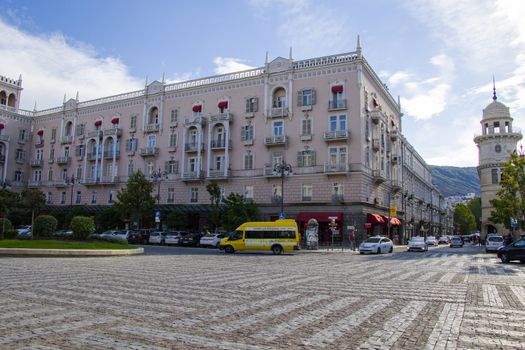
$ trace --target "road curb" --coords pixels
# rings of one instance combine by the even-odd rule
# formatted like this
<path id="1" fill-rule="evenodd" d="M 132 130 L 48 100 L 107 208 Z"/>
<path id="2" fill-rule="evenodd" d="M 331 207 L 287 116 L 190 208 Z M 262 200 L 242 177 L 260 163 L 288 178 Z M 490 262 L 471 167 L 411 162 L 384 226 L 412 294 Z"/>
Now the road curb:
<path id="1" fill-rule="evenodd" d="M 133 249 L 111 250 L 107 249 L 103 250 L 77 249 L 43 249 L 21 248 L 0 248 L 0 256 L 21 256 L 54 257 L 74 257 L 119 256 L 126 256 L 144 254 L 144 248 L 138 248 Z"/>

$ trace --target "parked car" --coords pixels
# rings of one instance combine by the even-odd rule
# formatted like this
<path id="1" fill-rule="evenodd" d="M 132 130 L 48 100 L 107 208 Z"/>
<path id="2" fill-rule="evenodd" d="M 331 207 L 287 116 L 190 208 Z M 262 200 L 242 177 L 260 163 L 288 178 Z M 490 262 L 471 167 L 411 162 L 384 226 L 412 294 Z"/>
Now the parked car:
<path id="1" fill-rule="evenodd" d="M 117 231 L 113 233 L 113 237 L 121 238 L 122 239 L 127 241 L 129 237 L 131 230 L 123 230 L 121 231 Z"/>
<path id="2" fill-rule="evenodd" d="M 463 240 L 458 236 L 453 236 L 450 240 L 450 247 L 463 247 Z"/>
<path id="3" fill-rule="evenodd" d="M 130 243 L 137 243 L 148 244 L 149 242 L 150 235 L 151 231 L 150 229 L 138 229 L 136 230 L 131 230 L 129 234 L 128 241 Z"/>
<path id="4" fill-rule="evenodd" d="M 187 233 L 184 231 L 166 231 L 168 232 L 164 232 L 164 240 L 166 245 L 177 245 L 180 243 L 180 239 L 183 233 Z"/>
<path id="5" fill-rule="evenodd" d="M 424 237 L 418 236 L 416 236 L 411 238 L 408 242 L 408 246 L 407 247 L 408 251 L 428 251 L 428 245 Z"/>
<path id="6" fill-rule="evenodd" d="M 449 244 L 450 242 L 450 240 L 448 236 L 441 236 L 439 239 L 439 244 Z"/>
<path id="7" fill-rule="evenodd" d="M 523 263 L 525 263 L 525 237 L 524 237 L 508 245 L 498 248 L 497 255 L 503 263 L 507 263 L 513 260 L 519 260 Z"/>
<path id="8" fill-rule="evenodd" d="M 369 253 L 375 253 L 379 254 L 388 252 L 389 253 L 393 252 L 393 243 L 389 238 L 380 236 L 375 236 L 369 238 L 360 244 L 359 249 L 360 254 Z"/>
<path id="9" fill-rule="evenodd" d="M 163 245 L 165 244 L 165 240 L 164 233 L 160 231 L 154 231 L 149 234 L 149 243 L 152 244 L 158 244 Z"/>
<path id="10" fill-rule="evenodd" d="M 429 236 L 427 237 L 426 237 L 425 241 L 427 244 L 427 246 L 431 246 L 429 245 L 436 246 L 438 244 L 435 237 L 433 236 Z"/>
<path id="11" fill-rule="evenodd" d="M 71 238 L 73 235 L 73 231 L 70 229 L 63 229 L 61 230 L 55 231 L 52 235 L 53 237 L 64 238 Z"/>
<path id="12" fill-rule="evenodd" d="M 186 246 L 184 245 L 193 246 L 198 246 L 200 241 L 201 235 L 202 234 L 196 233 L 184 232 L 181 236 L 179 240 L 179 245 Z"/>
<path id="13" fill-rule="evenodd" d="M 200 243 L 199 241 L 200 246 L 207 247 L 212 247 L 219 248 L 221 239 L 228 236 L 226 234 L 211 233 L 205 235 L 200 238 Z"/>
<path id="14" fill-rule="evenodd" d="M 493 234 L 489 234 L 486 239 L 485 246 L 486 253 L 487 252 L 497 252 L 500 247 L 504 246 L 504 240 L 502 236 L 500 235 Z"/>
<path id="15" fill-rule="evenodd" d="M 18 228 L 17 229 L 17 235 L 21 237 L 30 237 L 32 232 L 32 226 L 30 225 L 24 225 L 26 226 L 21 226 Z"/>

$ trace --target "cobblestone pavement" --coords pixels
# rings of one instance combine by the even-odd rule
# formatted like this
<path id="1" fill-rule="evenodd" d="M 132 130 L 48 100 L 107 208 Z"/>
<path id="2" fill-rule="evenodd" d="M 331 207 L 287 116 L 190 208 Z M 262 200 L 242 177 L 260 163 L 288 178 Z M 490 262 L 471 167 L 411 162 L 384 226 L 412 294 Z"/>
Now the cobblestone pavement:
<path id="1" fill-rule="evenodd" d="M 276 256 L 265 254 L 246 254 L 224 255 L 212 250 L 208 255 L 193 255 L 189 249 L 184 254 L 97 258 L 0 258 L 0 349 L 324 349 L 525 349 L 525 264 L 501 264 L 493 254 L 486 254 L 476 247 L 456 249 L 439 247 L 426 253 L 398 253 L 375 256 L 364 256 L 348 252 L 313 253 L 305 252 Z"/>

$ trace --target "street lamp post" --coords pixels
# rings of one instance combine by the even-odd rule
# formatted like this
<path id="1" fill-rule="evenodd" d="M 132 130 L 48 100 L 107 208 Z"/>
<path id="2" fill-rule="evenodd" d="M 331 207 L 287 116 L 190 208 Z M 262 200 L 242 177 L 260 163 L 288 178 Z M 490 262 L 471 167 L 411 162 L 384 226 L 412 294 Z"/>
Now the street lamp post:
<path id="1" fill-rule="evenodd" d="M 160 167 L 157 171 L 153 171 L 150 176 L 153 182 L 157 184 L 157 205 L 159 211 L 160 209 L 160 186 L 161 182 L 163 179 L 167 179 L 167 172 L 165 171 L 161 171 Z M 160 231 L 160 220 L 159 220 L 157 229 L 158 228 Z"/>
<path id="2" fill-rule="evenodd" d="M 292 166 L 283 161 L 274 165 L 274 172 L 280 176 L 281 178 L 281 193 L 280 210 L 280 214 L 279 218 L 282 219 L 286 218 L 285 217 L 284 212 L 284 177 L 290 175 L 292 172 Z"/>

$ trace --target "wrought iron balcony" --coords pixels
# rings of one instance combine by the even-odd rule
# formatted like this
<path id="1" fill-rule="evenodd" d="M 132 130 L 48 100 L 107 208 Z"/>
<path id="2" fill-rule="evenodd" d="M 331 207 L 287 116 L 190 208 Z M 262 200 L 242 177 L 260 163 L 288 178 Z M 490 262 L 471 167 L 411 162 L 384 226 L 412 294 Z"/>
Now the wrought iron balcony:
<path id="1" fill-rule="evenodd" d="M 119 181 L 119 177 L 117 176 L 101 176 L 99 182 L 101 184 L 111 184 L 116 183 Z"/>
<path id="2" fill-rule="evenodd" d="M 331 141 L 347 140 L 350 139 L 350 131 L 348 130 L 336 130 L 334 131 L 330 131 L 324 132 L 323 137 L 324 140 L 328 142 Z"/>
<path id="3" fill-rule="evenodd" d="M 186 152 L 197 152 L 200 150 L 201 152 L 204 151 L 204 143 L 191 142 L 185 144 L 185 148 L 184 148 Z"/>
<path id="4" fill-rule="evenodd" d="M 61 138 L 61 144 L 68 144 L 72 143 L 73 139 L 73 136 L 71 135 L 66 135 Z"/>
<path id="5" fill-rule="evenodd" d="M 144 157 L 151 156 L 156 156 L 159 152 L 159 148 L 157 147 L 148 147 L 144 148 L 141 148 L 140 151 L 140 155 Z"/>
<path id="6" fill-rule="evenodd" d="M 210 170 L 208 178 L 213 179 L 221 179 L 230 178 L 231 176 L 231 170 L 226 170 L 226 171 L 226 173 L 224 169 L 220 170 Z"/>
<path id="7" fill-rule="evenodd" d="M 212 150 L 213 149 L 225 149 L 226 147 L 226 140 L 224 139 L 214 139 L 216 140 L 211 140 L 210 145 Z M 228 148 L 230 149 L 232 148 L 231 144 L 231 140 L 228 140 Z"/>
<path id="8" fill-rule="evenodd" d="M 103 135 L 106 136 L 115 136 L 120 137 L 122 134 L 122 128 L 111 128 L 109 129 L 104 129 L 103 131 Z"/>
<path id="9" fill-rule="evenodd" d="M 284 145 L 288 143 L 288 136 L 280 135 L 282 136 L 276 136 L 266 137 L 264 141 L 264 143 L 267 147 L 268 146 Z"/>
<path id="10" fill-rule="evenodd" d="M 346 173 L 349 171 L 349 167 L 348 163 L 335 163 L 325 162 L 324 165 L 324 173 L 332 174 L 337 173 Z"/>
<path id="11" fill-rule="evenodd" d="M 372 172 L 372 176 L 375 182 L 378 183 L 382 183 L 386 181 L 385 173 L 379 170 L 373 170 Z"/>
<path id="12" fill-rule="evenodd" d="M 33 167 L 41 167 L 43 164 L 43 160 L 41 159 L 32 159 L 30 162 L 30 166 Z"/>
<path id="13" fill-rule="evenodd" d="M 328 109 L 331 110 L 338 110 L 347 109 L 347 100 L 345 99 L 341 99 L 343 100 L 330 100 L 328 105 Z"/>
<path id="14" fill-rule="evenodd" d="M 65 156 L 61 157 L 57 157 L 56 159 L 56 163 L 60 165 L 64 165 L 69 163 L 71 159 L 72 158 L 68 156 Z"/>
<path id="15" fill-rule="evenodd" d="M 115 156 L 115 158 L 118 159 L 120 158 L 120 152 L 118 149 L 116 152 L 110 151 L 105 151 L 104 154 L 104 158 L 107 159 L 113 159 L 114 154 Z"/>
<path id="16" fill-rule="evenodd" d="M 183 181 L 196 181 L 204 179 L 204 172 L 201 170 L 197 170 L 199 171 L 187 171 L 183 173 L 182 178 Z"/>
<path id="17" fill-rule="evenodd" d="M 160 124 L 156 123 L 151 123 L 153 124 L 147 124 L 145 127 L 144 131 L 147 132 L 158 132 L 160 129 Z"/>

